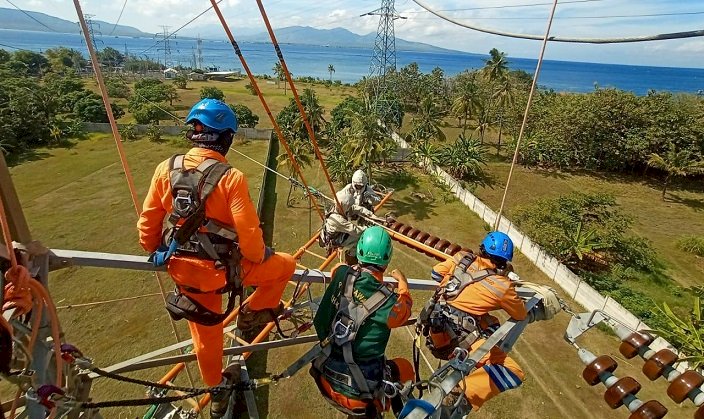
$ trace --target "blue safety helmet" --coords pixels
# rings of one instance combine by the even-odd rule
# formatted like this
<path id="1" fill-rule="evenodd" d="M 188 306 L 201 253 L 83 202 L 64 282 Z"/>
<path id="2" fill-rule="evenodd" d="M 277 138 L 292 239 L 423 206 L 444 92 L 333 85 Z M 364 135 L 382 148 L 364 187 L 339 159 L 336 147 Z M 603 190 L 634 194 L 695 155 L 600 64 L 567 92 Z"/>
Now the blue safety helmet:
<path id="1" fill-rule="evenodd" d="M 232 109 L 228 105 L 221 101 L 216 99 L 207 98 L 201 100 L 192 107 L 186 119 L 186 123 L 190 124 L 196 121 L 217 132 L 222 132 L 230 129 L 234 134 L 238 128 L 238 124 L 236 116 Z"/>
<path id="2" fill-rule="evenodd" d="M 484 239 L 481 244 L 481 249 L 491 256 L 504 259 L 507 261 L 511 261 L 513 257 L 513 243 L 509 236 L 501 232 L 496 231 L 494 232 L 490 232 Z"/>

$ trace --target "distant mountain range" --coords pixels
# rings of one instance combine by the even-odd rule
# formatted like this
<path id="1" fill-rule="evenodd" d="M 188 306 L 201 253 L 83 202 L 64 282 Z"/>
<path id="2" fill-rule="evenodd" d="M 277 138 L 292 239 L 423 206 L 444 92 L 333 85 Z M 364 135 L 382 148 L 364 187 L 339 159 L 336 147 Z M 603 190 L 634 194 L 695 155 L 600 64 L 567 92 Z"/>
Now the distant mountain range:
<path id="1" fill-rule="evenodd" d="M 374 44 L 376 34 L 358 35 L 344 28 L 320 29 L 305 26 L 294 26 L 276 29 L 277 40 L 281 43 L 353 48 L 362 48 L 371 49 Z M 78 22 L 73 22 L 38 12 L 27 11 L 26 14 L 19 10 L 8 8 L 0 8 L 0 29 L 6 29 L 66 33 L 80 33 Z M 95 20 L 94 26 L 101 35 L 141 37 L 154 37 L 153 33 L 144 32 L 134 27 L 105 22 Z M 451 52 L 453 51 L 424 43 L 407 41 L 396 37 L 396 49 L 401 50 L 432 52 Z M 180 37 L 186 36 L 194 37 L 198 36 L 211 39 L 224 39 L 224 32 L 219 28 L 188 28 L 179 33 Z M 235 32 L 239 42 L 269 42 L 269 35 L 264 30 L 244 29 Z"/>
<path id="2" fill-rule="evenodd" d="M 27 11 L 28 16 L 20 10 L 7 8 L 0 8 L 0 28 L 5 29 L 49 32 L 68 33 L 80 33 L 80 28 L 78 22 L 73 22 L 38 12 Z M 152 37 L 153 34 L 143 32 L 133 27 L 121 25 L 115 27 L 114 23 L 110 23 L 97 20 L 93 22 L 95 30 L 103 35 L 109 35 L 112 31 L 112 36 L 141 36 Z"/>

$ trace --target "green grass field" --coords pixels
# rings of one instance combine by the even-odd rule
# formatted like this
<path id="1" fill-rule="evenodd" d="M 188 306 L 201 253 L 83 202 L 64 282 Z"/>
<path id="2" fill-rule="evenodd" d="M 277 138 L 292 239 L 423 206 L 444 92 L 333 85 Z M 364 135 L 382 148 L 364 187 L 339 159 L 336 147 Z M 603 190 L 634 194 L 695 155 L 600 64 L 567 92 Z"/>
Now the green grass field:
<path id="1" fill-rule="evenodd" d="M 137 243 L 136 218 L 112 139 L 107 135 L 92 135 L 89 139 L 77 142 L 70 148 L 39 150 L 36 160 L 12 168 L 12 174 L 34 236 L 48 247 L 143 254 Z M 611 411 L 602 401 L 603 387 L 588 388 L 581 379 L 581 366 L 573 348 L 561 341 L 568 317 L 560 314 L 555 320 L 531 325 L 519 342 L 513 355 L 526 371 L 528 379 L 520 389 L 503 394 L 472 415 L 477 418 L 562 418 L 627 417 L 625 410 Z M 127 302 L 60 310 L 60 316 L 68 341 L 75 344 L 104 366 L 171 344 L 175 341 L 159 296 L 151 296 Z M 484 223 L 467 208 L 437 187 L 428 176 L 410 167 L 387 167 L 380 171 L 375 180 L 396 190 L 392 199 L 381 212 L 392 211 L 403 221 L 452 241 L 474 248 L 486 231 Z M 53 273 L 50 278 L 51 292 L 59 306 L 155 293 L 158 289 L 154 275 L 146 273 L 88 268 L 71 268 Z M 262 415 L 270 417 L 343 417 L 323 401 L 307 373 L 303 371 L 293 378 L 257 392 Z M 298 201 L 291 207 L 286 206 L 289 183 L 277 179 L 273 243 L 277 250 L 295 252 L 320 225 L 320 220 L 298 191 L 293 192 Z M 635 376 L 645 387 L 640 394 L 644 399 L 657 398 L 671 408 L 671 417 L 692 417 L 691 407 L 680 408 L 667 401 L 664 383 L 649 384 L 639 372 L 641 361 L 624 361 L 617 352 L 618 343 L 614 337 L 594 330 L 583 343 L 595 353 L 613 355 L 621 363 L 617 374 Z M 173 141 L 157 144 L 140 140 L 124 144 L 139 192 L 143 198 L 155 165 L 174 153 L 185 151 L 183 144 Z M 434 261 L 402 245 L 396 245 L 391 268 L 398 267 L 410 277 L 426 279 Z M 270 351 L 266 357 L 257 357 L 256 374 L 278 373 L 307 348 L 297 347 Z M 260 127 L 270 126 L 256 98 L 244 90 L 245 81 L 212 84 L 226 91 L 226 101 L 246 104 L 261 116 Z M 143 396 L 143 388 L 97 380 L 93 396 L 97 400 Z M 229 160 L 248 176 L 251 196 L 256 199 L 262 176 L 262 168 L 231 152 Z M 393 332 L 387 355 L 411 357 L 411 340 L 406 330 L 400 329 Z M 353 89 L 315 86 L 327 111 Z M 537 282 L 548 282 L 547 278 L 519 254 L 515 264 L 522 277 Z M 261 81 L 274 114 L 289 101 L 281 89 Z M 189 90 L 183 91 L 177 114 L 184 116 L 189 106 L 197 100 L 201 83 L 189 81 Z M 561 176 L 556 179 L 548 175 L 544 184 L 537 177 L 532 187 L 557 193 L 567 186 Z M 256 160 L 264 162 L 266 151 L 265 141 L 235 146 Z M 328 194 L 319 166 L 304 170 L 311 185 Z M 136 417 L 145 411 L 140 409 L 106 410 L 103 417 Z M 501 188 L 477 191 L 493 207 Z M 525 186 L 530 181 L 518 177 L 514 187 L 528 198 L 536 194 Z M 428 293 L 414 292 L 416 314 L 428 297 Z M 159 368 L 137 375 L 146 378 L 159 378 L 167 368 Z M 301 260 L 306 266 L 315 267 L 321 262 L 311 255 Z M 500 185 L 504 177 L 493 164 L 489 167 Z M 656 207 L 635 200 L 632 209 Z M 632 192 L 635 199 L 639 192 L 623 184 L 623 193 Z M 189 336 L 184 325 L 178 324 L 181 338 Z M 657 214 L 672 217 L 676 213 L 664 211 Z M 639 232 L 650 229 L 639 221 Z M 666 221 L 674 226 L 679 221 L 675 218 Z M 170 280 L 164 275 L 165 286 L 170 288 Z M 651 225 L 658 226 L 657 217 L 653 216 Z M 186 384 L 185 377 L 179 377 L 178 384 Z M 311 250 L 321 252 L 315 244 Z"/>

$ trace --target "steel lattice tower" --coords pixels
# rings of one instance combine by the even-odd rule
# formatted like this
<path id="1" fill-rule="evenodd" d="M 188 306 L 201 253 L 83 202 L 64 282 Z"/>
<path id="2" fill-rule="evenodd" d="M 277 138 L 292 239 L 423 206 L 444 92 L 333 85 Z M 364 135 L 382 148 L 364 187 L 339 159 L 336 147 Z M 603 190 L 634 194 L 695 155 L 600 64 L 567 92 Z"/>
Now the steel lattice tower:
<path id="1" fill-rule="evenodd" d="M 398 120 L 398 110 L 390 104 L 396 95 L 395 77 L 389 76 L 396 71 L 396 56 L 394 22 L 397 19 L 405 19 L 396 13 L 394 0 L 381 0 L 381 7 L 361 16 L 374 15 L 380 16 L 373 53 L 370 65 L 369 77 L 372 83 L 371 95 L 370 99 L 372 106 L 377 112 L 383 121 Z"/>
<path id="2" fill-rule="evenodd" d="M 95 27 L 100 28 L 100 24 L 91 20 L 96 15 L 88 14 L 84 14 L 84 19 L 85 19 L 89 37 L 93 45 L 94 50 L 98 51 L 97 46 L 97 42 L 95 36 L 96 34 L 101 35 L 100 31 L 95 29 Z"/>

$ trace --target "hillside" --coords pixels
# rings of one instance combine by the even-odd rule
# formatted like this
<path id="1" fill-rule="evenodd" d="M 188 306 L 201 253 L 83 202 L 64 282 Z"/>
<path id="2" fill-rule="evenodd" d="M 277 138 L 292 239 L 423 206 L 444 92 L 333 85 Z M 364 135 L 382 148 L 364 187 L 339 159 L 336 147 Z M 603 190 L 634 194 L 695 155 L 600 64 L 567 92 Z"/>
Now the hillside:
<path id="1" fill-rule="evenodd" d="M 368 49 L 374 44 L 376 33 L 371 33 L 364 35 L 359 35 L 341 27 L 330 29 L 318 29 L 306 26 L 294 26 L 276 29 L 276 37 L 280 43 L 329 46 L 331 47 L 362 48 Z M 407 41 L 396 37 L 396 46 L 397 50 L 405 50 L 429 52 L 452 52 L 454 51 L 423 43 Z M 255 34 L 242 36 L 242 40 L 252 42 L 269 42 L 269 35 L 265 32 L 260 32 Z"/>
<path id="2" fill-rule="evenodd" d="M 0 28 L 5 29 L 47 32 L 70 33 L 80 33 L 78 22 L 73 22 L 38 12 L 27 11 L 28 16 L 19 10 L 8 8 L 0 8 Z M 122 25 L 118 25 L 113 32 L 114 23 L 99 21 L 93 21 L 96 26 L 96 30 L 100 31 L 103 35 L 107 35 L 111 33 L 115 36 L 144 36 L 151 37 L 152 34 L 143 32 L 136 28 Z"/>

